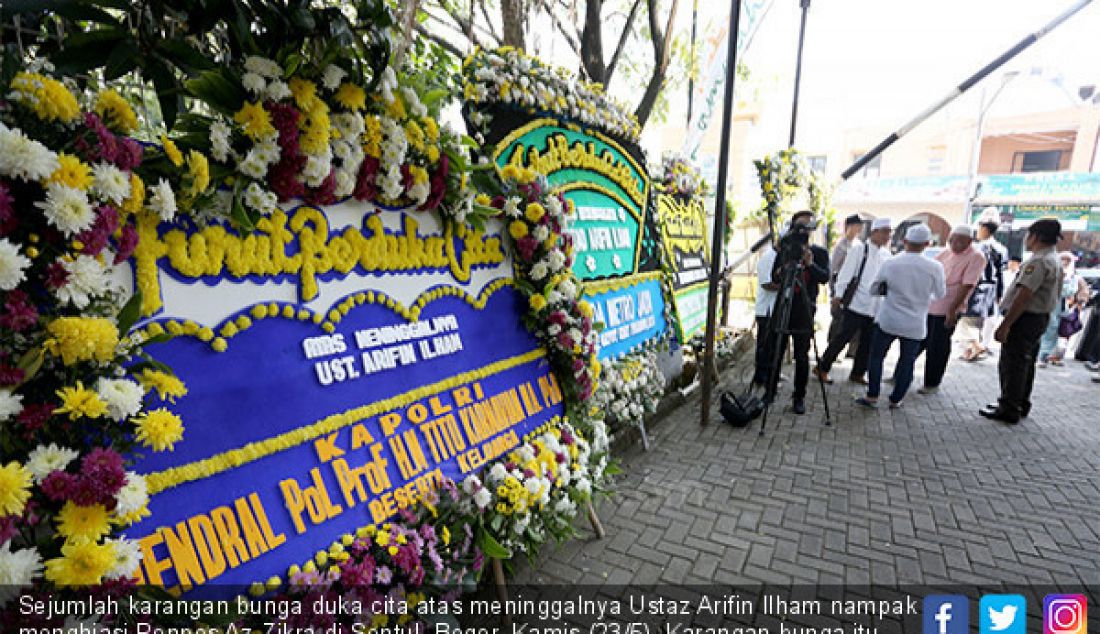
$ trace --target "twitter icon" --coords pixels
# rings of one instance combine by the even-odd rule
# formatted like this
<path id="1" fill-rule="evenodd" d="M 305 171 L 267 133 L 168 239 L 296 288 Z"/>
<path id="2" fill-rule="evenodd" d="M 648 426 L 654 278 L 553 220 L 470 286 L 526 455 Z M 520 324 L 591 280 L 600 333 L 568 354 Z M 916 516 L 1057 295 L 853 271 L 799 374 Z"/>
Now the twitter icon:
<path id="1" fill-rule="evenodd" d="M 980 634 L 1026 634 L 1026 599 L 1021 595 L 1011 594 L 1003 595 L 985 595 L 981 598 L 979 606 L 979 614 Z"/>

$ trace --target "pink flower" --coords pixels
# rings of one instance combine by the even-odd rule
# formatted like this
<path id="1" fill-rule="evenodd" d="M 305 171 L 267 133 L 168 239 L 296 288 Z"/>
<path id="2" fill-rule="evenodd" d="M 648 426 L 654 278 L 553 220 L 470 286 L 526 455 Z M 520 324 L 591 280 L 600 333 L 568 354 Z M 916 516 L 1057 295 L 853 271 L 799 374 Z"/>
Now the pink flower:
<path id="1" fill-rule="evenodd" d="M 96 256 L 107 246 L 110 236 L 116 231 L 118 223 L 118 215 L 116 210 L 107 204 L 97 208 L 97 216 L 93 226 L 78 235 L 77 239 L 85 245 L 82 251 L 85 255 Z"/>
<path id="2" fill-rule="evenodd" d="M 365 201 L 372 201 L 378 198 L 379 190 L 376 183 L 376 176 L 380 168 L 380 162 L 377 158 L 366 156 L 362 163 L 357 178 L 356 186 L 353 192 L 353 197 L 358 200 Z"/>
<path id="3" fill-rule="evenodd" d="M 549 315 L 548 321 L 553 324 L 564 327 L 567 322 L 567 315 L 563 311 L 559 310 L 555 310 Z"/>
<path id="4" fill-rule="evenodd" d="M 125 482 L 125 472 L 121 456 L 116 452 L 107 448 L 97 447 L 83 458 L 77 484 L 73 493 L 73 498 L 77 503 L 86 505 L 95 503 L 110 505 Z"/>
<path id="5" fill-rule="evenodd" d="M 533 257 L 535 252 L 539 246 L 539 242 L 529 234 L 517 241 L 516 246 L 524 260 L 530 261 Z"/>
<path id="6" fill-rule="evenodd" d="M 19 532 L 16 525 L 19 518 L 19 516 L 13 514 L 1 517 L 0 518 L 0 546 L 7 542 Z"/>
<path id="7" fill-rule="evenodd" d="M 442 203 L 446 193 L 446 179 L 449 172 L 449 159 L 446 155 L 442 155 L 440 159 L 439 165 L 432 175 L 430 181 L 430 192 L 428 197 L 424 203 L 419 207 L 423 210 L 431 210 L 437 208 Z"/>
<path id="8" fill-rule="evenodd" d="M 143 148 L 141 144 L 134 140 L 129 138 L 124 138 L 120 140 L 121 146 L 117 158 L 114 162 L 117 167 L 126 171 L 131 171 L 139 167 L 143 159 Z"/>
<path id="9" fill-rule="evenodd" d="M 47 266 L 46 275 L 46 287 L 52 289 L 57 289 L 62 287 L 68 282 L 68 272 L 60 261 L 56 261 Z"/>
<path id="10" fill-rule="evenodd" d="M 561 346 L 568 351 L 571 351 L 574 345 L 573 339 L 567 333 L 563 332 L 558 335 L 558 341 Z"/>
<path id="11" fill-rule="evenodd" d="M 121 229 L 121 233 L 117 242 L 117 249 L 114 263 L 117 265 L 128 259 L 134 252 L 139 241 L 139 236 L 135 226 L 128 224 Z"/>
<path id="12" fill-rule="evenodd" d="M 25 379 L 26 371 L 21 368 L 4 364 L 0 364 L 0 386 L 7 386 L 18 385 Z"/>
<path id="13" fill-rule="evenodd" d="M 17 416 L 17 420 L 24 428 L 26 432 L 34 432 L 41 428 L 44 424 L 52 415 L 55 408 L 54 405 L 47 403 L 25 404 L 23 411 Z"/>

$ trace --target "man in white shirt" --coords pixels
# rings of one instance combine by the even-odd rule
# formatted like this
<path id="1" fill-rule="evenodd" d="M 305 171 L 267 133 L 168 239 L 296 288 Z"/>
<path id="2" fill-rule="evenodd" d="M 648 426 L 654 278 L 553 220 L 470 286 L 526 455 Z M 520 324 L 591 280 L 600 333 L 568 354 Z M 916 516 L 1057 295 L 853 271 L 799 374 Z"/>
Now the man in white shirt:
<path id="1" fill-rule="evenodd" d="M 833 248 L 830 259 L 830 272 L 829 293 L 833 300 L 831 307 L 831 315 L 832 319 L 827 338 L 831 342 L 839 332 L 843 322 L 842 316 L 843 310 L 835 300 L 843 294 L 843 287 L 838 287 L 837 283 L 839 274 L 842 269 L 850 250 L 863 242 L 858 238 L 863 230 L 863 223 L 861 218 L 857 213 L 845 218 L 844 233 L 837 241 Z"/>
<path id="2" fill-rule="evenodd" d="M 836 333 L 831 335 L 828 346 L 821 358 L 815 372 L 826 384 L 833 383 L 828 373 L 841 352 L 858 332 L 859 341 L 849 380 L 858 383 L 865 383 L 864 375 L 867 368 L 873 322 L 881 298 L 872 294 L 872 284 L 881 266 L 890 257 L 889 244 L 892 231 L 890 218 L 879 218 L 874 220 L 867 243 L 858 242 L 852 246 L 836 278 L 836 292 L 832 300 L 840 325 Z"/>
<path id="3" fill-rule="evenodd" d="M 868 368 L 869 380 L 866 396 L 857 398 L 857 403 L 871 408 L 876 407 L 880 389 L 884 359 L 895 339 L 900 341 L 900 356 L 894 372 L 895 384 L 889 399 L 891 408 L 900 407 L 912 381 L 914 364 L 927 333 L 927 316 L 931 300 L 943 298 L 947 293 L 943 265 L 937 261 L 923 256 L 923 252 L 930 242 L 932 234 L 928 226 L 922 223 L 910 227 L 905 236 L 905 251 L 882 264 L 873 282 L 874 289 L 884 297 L 877 313 L 873 330 Z"/>
<path id="4" fill-rule="evenodd" d="M 761 254 L 757 266 L 757 281 L 755 311 L 757 328 L 757 333 L 753 384 L 758 387 L 764 387 L 768 380 L 770 369 L 770 363 L 774 350 L 774 338 L 768 337 L 769 320 L 776 300 L 778 284 L 772 282 L 772 273 L 776 256 L 773 246 L 769 244 Z"/>

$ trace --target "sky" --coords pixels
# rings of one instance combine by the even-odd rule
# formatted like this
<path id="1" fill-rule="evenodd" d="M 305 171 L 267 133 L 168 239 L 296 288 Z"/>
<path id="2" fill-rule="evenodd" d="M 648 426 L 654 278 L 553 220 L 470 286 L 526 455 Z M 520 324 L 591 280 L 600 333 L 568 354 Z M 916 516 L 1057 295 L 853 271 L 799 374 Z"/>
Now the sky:
<path id="1" fill-rule="evenodd" d="M 1073 0 L 812 0 L 807 27 L 799 121 L 800 138 L 823 128 L 878 127 L 892 131 L 946 94 L 949 90 L 985 64 L 1074 4 Z M 1100 84 L 1100 2 L 1092 3 L 982 83 L 999 85 L 1002 71 L 1045 67 L 1043 78 L 1064 75 L 1064 84 L 1073 94 L 1081 84 Z M 800 15 L 799 0 L 774 0 L 744 58 L 756 80 L 768 88 L 766 107 L 790 109 Z M 1013 81 L 997 99 L 994 114 L 1002 115 L 1070 105 L 1068 96 L 1050 80 L 1032 79 Z M 699 0 L 700 24 L 713 26 L 728 19 L 728 3 Z M 981 92 L 981 83 L 940 116 L 975 116 Z M 692 2 L 682 1 L 678 24 L 688 29 Z M 686 96 L 676 96 L 672 103 L 681 110 L 670 115 L 670 121 L 683 121 Z M 775 143 L 785 145 L 785 133 Z"/>

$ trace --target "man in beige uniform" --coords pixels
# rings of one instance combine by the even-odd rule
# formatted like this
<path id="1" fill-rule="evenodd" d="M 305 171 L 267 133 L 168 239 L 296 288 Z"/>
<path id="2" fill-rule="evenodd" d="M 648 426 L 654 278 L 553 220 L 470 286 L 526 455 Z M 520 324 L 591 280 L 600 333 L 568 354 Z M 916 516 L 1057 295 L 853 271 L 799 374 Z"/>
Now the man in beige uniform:
<path id="1" fill-rule="evenodd" d="M 1001 306 L 1005 317 L 993 336 L 1003 345 L 998 366 L 1001 394 L 997 403 L 988 405 L 979 412 L 984 417 L 1012 424 L 1027 416 L 1031 408 L 1030 400 L 1041 336 L 1046 328 L 1049 316 L 1059 298 L 1062 281 L 1062 267 L 1054 248 L 1060 238 L 1060 222 L 1052 219 L 1040 219 L 1030 226 L 1025 243 L 1026 248 L 1032 252 L 1031 258 L 1023 264 L 1014 282 L 1007 292 Z"/>

